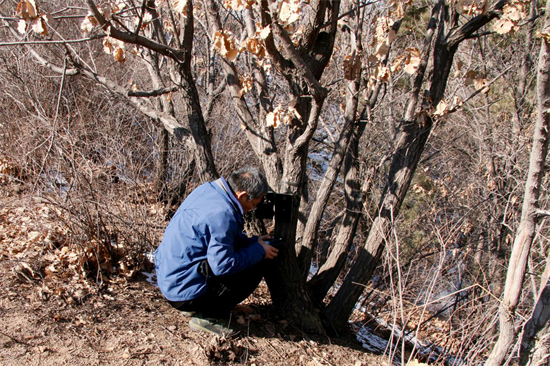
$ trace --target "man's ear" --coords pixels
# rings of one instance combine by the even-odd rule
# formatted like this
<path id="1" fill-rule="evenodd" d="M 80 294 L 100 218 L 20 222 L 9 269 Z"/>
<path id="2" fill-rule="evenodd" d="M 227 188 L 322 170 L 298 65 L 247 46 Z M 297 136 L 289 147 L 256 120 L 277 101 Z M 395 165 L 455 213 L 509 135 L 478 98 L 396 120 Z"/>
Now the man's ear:
<path id="1" fill-rule="evenodd" d="M 235 194 L 238 200 L 240 200 L 242 198 L 246 199 L 247 195 L 247 192 L 245 191 L 239 191 L 235 192 Z"/>

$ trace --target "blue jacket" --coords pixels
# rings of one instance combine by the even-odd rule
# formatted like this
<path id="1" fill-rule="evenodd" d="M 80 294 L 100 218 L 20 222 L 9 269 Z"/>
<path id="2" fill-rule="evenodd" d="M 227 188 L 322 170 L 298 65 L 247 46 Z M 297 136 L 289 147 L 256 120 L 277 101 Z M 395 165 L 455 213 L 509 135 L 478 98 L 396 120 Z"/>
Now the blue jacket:
<path id="1" fill-rule="evenodd" d="M 206 183 L 196 188 L 184 201 L 168 224 L 161 243 L 155 252 L 155 267 L 158 286 L 165 297 L 171 301 L 184 301 L 194 299 L 204 293 L 208 284 L 207 279 L 197 271 L 202 260 L 207 259 L 214 276 L 223 276 L 237 273 L 257 263 L 264 258 L 265 252 L 262 246 L 258 243 L 258 237 L 248 238 L 243 232 L 243 218 L 241 206 L 229 189 L 224 190 L 215 182 L 220 182 L 227 186 L 225 181 L 222 177 L 219 181 Z"/>

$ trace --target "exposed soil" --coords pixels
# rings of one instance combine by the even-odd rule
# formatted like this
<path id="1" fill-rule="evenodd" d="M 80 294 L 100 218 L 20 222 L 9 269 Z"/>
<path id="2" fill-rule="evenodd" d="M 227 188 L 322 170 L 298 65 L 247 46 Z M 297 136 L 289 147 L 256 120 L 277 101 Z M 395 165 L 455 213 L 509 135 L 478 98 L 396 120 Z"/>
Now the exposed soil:
<path id="1" fill-rule="evenodd" d="M 48 236 L 40 228 L 48 227 L 40 221 L 48 217 L 47 212 L 35 205 L 36 200 L 9 195 L 0 202 L 0 350 L 0 365 L 190 365 L 343 365 L 385 365 L 384 357 L 367 354 L 351 332 L 335 338 L 305 334 L 290 323 L 276 320 L 271 310 L 269 293 L 264 283 L 243 305 L 234 310 L 231 321 L 232 328 L 239 333 L 232 338 L 226 339 L 190 330 L 188 326 L 188 318 L 171 308 L 154 285 L 142 273 L 129 277 L 112 275 L 83 281 L 72 269 L 78 267 L 78 256 L 65 246 L 52 249 L 53 236 L 50 225 Z"/>

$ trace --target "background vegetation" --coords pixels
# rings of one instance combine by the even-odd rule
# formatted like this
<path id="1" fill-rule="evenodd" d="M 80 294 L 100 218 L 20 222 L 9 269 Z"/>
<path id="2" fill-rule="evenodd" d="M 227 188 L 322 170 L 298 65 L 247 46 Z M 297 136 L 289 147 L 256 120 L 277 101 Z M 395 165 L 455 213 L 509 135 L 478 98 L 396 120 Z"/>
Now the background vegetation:
<path id="1" fill-rule="evenodd" d="M 537 124 L 548 93 L 536 87 L 547 71 L 537 63 L 549 37 L 544 24 L 544 4 L 538 2 L 414 1 L 371 2 L 355 1 L 168 1 L 22 1 L 0 0 L 0 79 L 4 89 L 0 96 L 1 182 L 19 182 L 21 191 L 50 203 L 60 227 L 47 229 L 36 245 L 73 252 L 80 258 L 74 272 L 101 285 L 105 276 L 130 276 L 151 266 L 145 255 L 157 247 L 168 219 L 188 192 L 201 183 L 245 165 L 261 166 L 274 190 L 295 196 L 293 221 L 279 232 L 287 239 L 284 260 L 268 280 L 274 304 L 282 314 L 311 331 L 339 331 L 351 321 L 377 328 L 383 319 L 390 326 L 388 354 L 398 354 L 403 363 L 418 357 L 431 361 L 500 364 L 513 360 L 535 364 L 548 358 L 548 318 L 539 318 L 535 337 L 525 338 L 523 330 L 547 287 L 548 247 L 546 149 L 543 145 L 534 209 L 522 208 Z M 515 238 L 521 235 L 522 214 L 533 219 L 532 243 L 528 248 L 517 301 L 508 302 L 507 275 Z M 511 341 L 505 346 L 496 342 L 503 333 L 503 311 L 510 315 Z M 434 343 L 427 348 L 409 339 L 412 333 Z"/>

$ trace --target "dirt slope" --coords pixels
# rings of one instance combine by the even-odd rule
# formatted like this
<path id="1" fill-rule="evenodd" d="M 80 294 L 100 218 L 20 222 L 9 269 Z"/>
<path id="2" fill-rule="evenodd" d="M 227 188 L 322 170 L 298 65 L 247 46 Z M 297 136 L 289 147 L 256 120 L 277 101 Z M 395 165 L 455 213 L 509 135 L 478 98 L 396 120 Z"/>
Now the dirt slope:
<path id="1" fill-rule="evenodd" d="M 95 279 L 102 284 L 97 285 L 93 279 L 83 281 L 68 270 L 76 260 L 70 251 L 59 248 L 52 252 L 51 239 L 41 231 L 45 224 L 41 220 L 48 216 L 36 203 L 36 199 L 4 195 L 0 205 L 0 330 L 0 365 L 57 365 L 238 365 L 346 365 L 359 366 L 384 364 L 384 358 L 365 353 L 352 334 L 342 335 L 338 338 L 308 336 L 284 321 L 277 321 L 271 313 L 270 300 L 267 288 L 263 284 L 246 303 L 234 311 L 232 325 L 239 333 L 230 340 L 192 331 L 188 326 L 188 319 L 168 305 L 154 286 L 141 273 L 130 279 L 115 276 Z"/>

